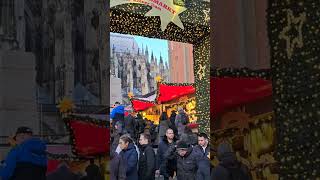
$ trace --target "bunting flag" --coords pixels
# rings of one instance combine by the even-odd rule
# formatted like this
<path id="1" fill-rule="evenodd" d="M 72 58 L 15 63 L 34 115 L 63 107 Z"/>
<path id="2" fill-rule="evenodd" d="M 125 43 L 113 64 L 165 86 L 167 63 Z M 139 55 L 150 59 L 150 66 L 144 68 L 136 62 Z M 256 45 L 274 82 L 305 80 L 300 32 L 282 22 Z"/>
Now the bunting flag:
<path id="1" fill-rule="evenodd" d="M 151 102 L 138 99 L 131 99 L 131 102 L 134 109 L 134 111 L 142 111 L 152 107 L 156 105 L 154 102 Z"/>

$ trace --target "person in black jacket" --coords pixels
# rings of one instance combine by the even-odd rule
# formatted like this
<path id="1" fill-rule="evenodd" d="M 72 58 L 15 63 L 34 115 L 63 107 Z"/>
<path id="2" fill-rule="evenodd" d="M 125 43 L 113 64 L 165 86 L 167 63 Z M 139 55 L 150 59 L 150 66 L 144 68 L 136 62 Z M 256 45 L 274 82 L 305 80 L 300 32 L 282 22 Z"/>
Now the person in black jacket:
<path id="1" fill-rule="evenodd" d="M 160 175 L 159 174 L 164 176 L 164 180 L 170 179 L 169 178 L 169 177 L 173 177 L 176 170 L 176 160 L 174 159 L 170 160 L 166 157 L 166 153 L 170 147 L 175 146 L 176 139 L 174 133 L 172 129 L 167 129 L 165 137 L 161 140 L 158 147 L 157 156 L 157 169 L 156 174 Z"/>
<path id="2" fill-rule="evenodd" d="M 125 118 L 124 124 L 125 128 L 124 127 L 125 133 L 131 134 L 130 135 L 134 140 L 135 138 L 135 132 L 136 122 L 135 118 L 134 114 L 135 116 L 134 112 L 130 111 L 129 110 L 129 115 L 125 117 Z"/>
<path id="3" fill-rule="evenodd" d="M 138 174 L 139 180 L 153 180 L 155 179 L 156 161 L 155 153 L 153 149 L 150 144 L 151 140 L 151 138 L 149 134 L 144 134 L 141 134 L 139 139 L 139 143 L 141 146 L 140 156 L 138 164 L 139 168 Z"/>
<path id="4" fill-rule="evenodd" d="M 199 154 L 194 151 L 192 147 L 185 142 L 180 140 L 175 147 L 170 147 L 170 148 L 167 153 L 167 157 L 169 160 L 176 159 L 177 161 L 177 180 L 196 180 L 197 176 L 198 164 L 201 157 Z"/>
<path id="5" fill-rule="evenodd" d="M 251 178 L 248 170 L 247 167 L 236 159 L 236 156 L 232 149 L 231 145 L 225 142 L 222 142 L 218 147 L 217 152 L 219 163 L 217 167 L 216 167 L 212 170 L 212 174 L 211 176 L 213 180 L 221 180 L 219 179 L 228 180 L 250 180 Z"/>

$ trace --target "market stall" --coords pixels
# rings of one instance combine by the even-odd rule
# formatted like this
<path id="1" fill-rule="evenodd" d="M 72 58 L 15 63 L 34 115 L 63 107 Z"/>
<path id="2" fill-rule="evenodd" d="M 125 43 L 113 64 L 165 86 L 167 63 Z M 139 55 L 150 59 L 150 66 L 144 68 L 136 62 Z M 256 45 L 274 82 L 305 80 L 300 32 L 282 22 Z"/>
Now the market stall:
<path id="1" fill-rule="evenodd" d="M 275 126 L 274 115 L 272 107 L 272 86 L 271 81 L 259 78 L 244 78 L 216 77 L 211 79 L 211 119 L 212 139 L 211 139 L 213 147 L 217 147 L 220 142 L 227 141 L 231 143 L 239 159 L 248 166 L 251 172 L 253 179 L 278 179 L 277 163 L 274 158 L 275 136 Z M 219 162 L 218 161 L 215 156 L 215 163 Z"/>

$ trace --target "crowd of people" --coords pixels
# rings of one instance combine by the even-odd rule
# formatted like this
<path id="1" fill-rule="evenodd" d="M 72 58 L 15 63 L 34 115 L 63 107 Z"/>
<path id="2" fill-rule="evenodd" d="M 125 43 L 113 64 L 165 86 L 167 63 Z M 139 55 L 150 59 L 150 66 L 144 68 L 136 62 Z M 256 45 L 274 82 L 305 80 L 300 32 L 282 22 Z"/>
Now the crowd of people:
<path id="1" fill-rule="evenodd" d="M 152 121 L 145 119 L 138 113 L 130 111 L 128 115 L 124 116 L 124 107 L 118 103 L 111 113 L 112 123 L 112 129 L 111 163 L 110 168 L 111 180 L 152 180 L 159 178 L 166 180 L 175 178 L 179 180 L 185 179 L 188 180 L 207 180 L 211 179 L 210 174 L 212 167 L 210 161 L 210 148 L 208 135 L 204 133 L 194 133 L 189 125 L 189 117 L 182 107 L 179 107 L 177 112 L 173 111 L 169 118 L 166 112 L 162 112 L 159 121 L 159 125 L 155 125 Z"/>
<path id="2" fill-rule="evenodd" d="M 47 173 L 48 157 L 47 147 L 45 142 L 38 138 L 33 136 L 32 128 L 27 127 L 19 127 L 16 132 L 14 138 L 15 145 L 11 149 L 4 160 L 1 161 L 0 168 L 0 180 L 103 180 L 104 178 L 99 167 L 95 164 L 94 159 L 90 159 L 90 163 L 86 168 L 84 174 L 79 174 L 72 172 L 67 161 L 62 161 L 59 165 L 56 170 L 51 173 Z"/>
<path id="3" fill-rule="evenodd" d="M 221 143 L 216 149 L 219 164 L 214 168 L 211 162 L 209 139 L 208 135 L 204 133 L 193 132 L 189 125 L 189 117 L 182 107 L 179 107 L 177 112 L 173 111 L 169 118 L 166 111 L 161 113 L 159 121 L 159 125 L 155 125 L 153 122 L 143 118 L 139 113 L 129 111 L 128 115 L 124 114 L 124 107 L 116 102 L 116 106 L 111 113 L 112 122 L 111 149 L 110 157 L 111 155 L 110 174 L 111 180 L 151 180 L 160 179 L 167 180 L 171 179 L 182 180 L 251 180 L 247 167 L 237 160 L 236 156 L 232 149 L 232 146 L 226 142 Z"/>

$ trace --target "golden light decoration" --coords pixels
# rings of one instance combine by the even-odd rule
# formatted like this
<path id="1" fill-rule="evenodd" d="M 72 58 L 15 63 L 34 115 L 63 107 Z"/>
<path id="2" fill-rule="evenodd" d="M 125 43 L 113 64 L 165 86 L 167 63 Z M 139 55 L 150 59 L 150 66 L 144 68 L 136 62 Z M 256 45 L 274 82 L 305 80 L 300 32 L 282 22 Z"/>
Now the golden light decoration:
<path id="1" fill-rule="evenodd" d="M 208 92 L 210 91 L 210 78 L 209 80 L 210 73 L 209 69 L 210 65 L 210 30 L 209 23 L 205 19 L 204 9 L 207 10 L 210 8 L 210 3 L 202 1 L 195 1 L 193 7 L 191 7 L 179 15 L 183 23 L 184 29 L 179 28 L 174 23 L 169 23 L 164 32 L 161 29 L 161 20 L 157 17 L 146 17 L 145 14 L 151 10 L 151 7 L 138 4 L 124 4 L 111 8 L 110 19 L 110 32 L 134 35 L 155 38 L 165 39 L 167 40 L 193 44 L 194 50 L 194 70 L 195 74 L 196 100 L 196 118 L 198 119 L 197 123 L 199 123 L 199 132 L 203 132 L 209 134 L 210 130 L 210 96 Z M 201 79 L 196 74 L 199 70 L 200 66 L 202 66 Z"/>
<path id="2" fill-rule="evenodd" d="M 162 81 L 162 77 L 160 76 L 156 76 L 155 78 L 156 82 L 161 82 Z"/>
<path id="3" fill-rule="evenodd" d="M 288 58 L 291 59 L 292 56 L 295 48 L 302 48 L 303 46 L 303 40 L 302 27 L 306 20 L 306 12 L 300 13 L 299 17 L 295 17 L 292 10 L 288 9 L 287 12 L 287 25 L 281 32 L 279 36 L 280 39 L 284 39 L 286 42 L 286 49 Z M 298 36 L 294 37 L 292 37 L 287 33 L 293 29 L 294 27 L 298 32 Z"/>
<path id="4" fill-rule="evenodd" d="M 131 100 L 134 96 L 135 95 L 131 92 L 130 93 L 129 91 L 128 96 Z"/>
<path id="5" fill-rule="evenodd" d="M 68 113 L 72 111 L 75 107 L 74 103 L 73 102 L 70 98 L 66 97 L 64 97 L 59 103 L 57 106 L 59 109 L 60 113 Z"/>
<path id="6" fill-rule="evenodd" d="M 180 19 L 179 14 L 185 11 L 186 9 L 185 7 L 176 5 L 174 4 L 173 0 L 160 0 L 156 1 L 152 0 L 142 0 L 138 1 L 126 0 L 110 0 L 110 7 L 112 7 L 124 4 L 130 4 L 130 3 L 146 5 L 147 5 L 153 8 L 144 15 L 147 16 L 159 16 L 161 21 L 161 30 L 164 31 L 167 27 L 170 22 L 172 22 L 182 29 L 184 29 L 183 23 Z"/>

